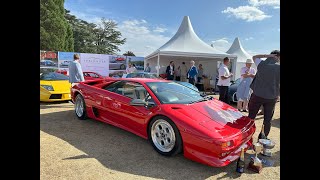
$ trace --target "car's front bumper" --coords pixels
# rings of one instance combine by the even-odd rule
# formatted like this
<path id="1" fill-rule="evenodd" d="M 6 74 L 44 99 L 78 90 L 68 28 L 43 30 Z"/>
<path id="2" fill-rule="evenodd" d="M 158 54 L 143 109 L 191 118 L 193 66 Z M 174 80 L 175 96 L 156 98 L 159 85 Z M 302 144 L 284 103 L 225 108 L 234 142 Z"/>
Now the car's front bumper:
<path id="1" fill-rule="evenodd" d="M 51 91 L 49 92 L 40 92 L 40 101 L 47 102 L 63 101 L 67 101 L 71 100 L 71 96 L 70 91 Z"/>

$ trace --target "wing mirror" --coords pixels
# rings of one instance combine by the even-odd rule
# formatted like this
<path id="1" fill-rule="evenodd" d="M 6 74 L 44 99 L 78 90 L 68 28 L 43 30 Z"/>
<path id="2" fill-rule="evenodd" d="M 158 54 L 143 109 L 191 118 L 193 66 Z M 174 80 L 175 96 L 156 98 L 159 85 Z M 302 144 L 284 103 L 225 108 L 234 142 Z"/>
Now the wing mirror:
<path id="1" fill-rule="evenodd" d="M 149 108 L 155 106 L 155 103 L 154 102 L 150 102 L 139 99 L 133 99 L 130 101 L 130 105 L 135 106 L 143 106 L 147 108 Z"/>

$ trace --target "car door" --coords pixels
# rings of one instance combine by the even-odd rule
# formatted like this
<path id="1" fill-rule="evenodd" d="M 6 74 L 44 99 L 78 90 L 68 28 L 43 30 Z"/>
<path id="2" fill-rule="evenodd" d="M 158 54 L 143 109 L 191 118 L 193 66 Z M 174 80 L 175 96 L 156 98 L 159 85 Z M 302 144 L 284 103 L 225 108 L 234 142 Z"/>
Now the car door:
<path id="1" fill-rule="evenodd" d="M 122 81 L 122 83 L 118 83 L 118 85 L 113 88 L 107 88 L 105 89 L 116 93 L 118 94 L 104 98 L 109 100 L 105 102 L 110 109 L 113 118 L 126 129 L 135 133 L 140 134 L 145 134 L 145 128 L 143 128 L 146 122 L 150 117 L 152 113 L 151 112 L 152 108 L 147 108 L 143 106 L 134 106 L 130 105 L 131 99 L 140 99 L 144 100 L 146 96 L 150 93 L 139 83 L 130 81 Z M 148 101 L 154 101 L 151 97 Z"/>

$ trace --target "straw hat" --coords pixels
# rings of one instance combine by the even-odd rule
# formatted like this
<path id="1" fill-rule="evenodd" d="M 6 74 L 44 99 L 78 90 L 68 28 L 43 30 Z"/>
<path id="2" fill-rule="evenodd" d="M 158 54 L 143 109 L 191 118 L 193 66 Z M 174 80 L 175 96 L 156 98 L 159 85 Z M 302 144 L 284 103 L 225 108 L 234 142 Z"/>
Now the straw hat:
<path id="1" fill-rule="evenodd" d="M 247 63 L 251 63 L 251 64 L 255 62 L 251 59 L 247 59 L 246 62 Z"/>

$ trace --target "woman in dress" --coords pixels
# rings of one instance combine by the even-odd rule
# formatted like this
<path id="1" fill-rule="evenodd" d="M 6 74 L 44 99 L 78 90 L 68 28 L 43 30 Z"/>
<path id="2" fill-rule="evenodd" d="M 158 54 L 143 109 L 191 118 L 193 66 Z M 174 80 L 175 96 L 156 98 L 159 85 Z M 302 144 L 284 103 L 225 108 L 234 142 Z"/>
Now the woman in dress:
<path id="1" fill-rule="evenodd" d="M 252 59 L 247 59 L 246 64 L 246 66 L 242 68 L 241 69 L 240 74 L 241 72 L 241 81 L 237 89 L 236 95 L 238 100 L 238 102 L 237 107 L 239 111 L 247 112 L 248 110 L 248 102 L 250 98 L 251 92 L 250 85 L 256 73 L 256 70 L 250 66 L 254 63 Z"/>

